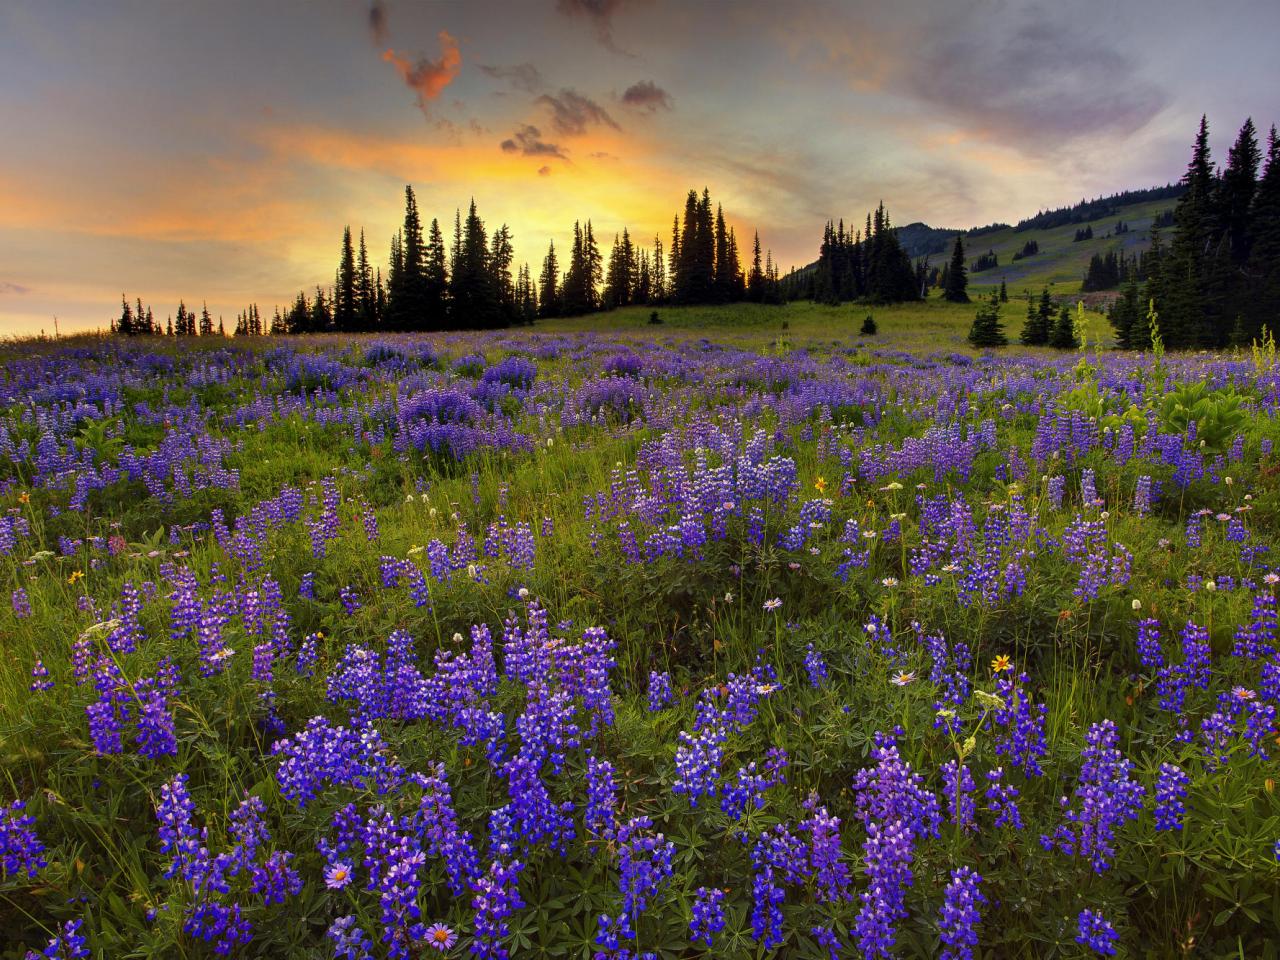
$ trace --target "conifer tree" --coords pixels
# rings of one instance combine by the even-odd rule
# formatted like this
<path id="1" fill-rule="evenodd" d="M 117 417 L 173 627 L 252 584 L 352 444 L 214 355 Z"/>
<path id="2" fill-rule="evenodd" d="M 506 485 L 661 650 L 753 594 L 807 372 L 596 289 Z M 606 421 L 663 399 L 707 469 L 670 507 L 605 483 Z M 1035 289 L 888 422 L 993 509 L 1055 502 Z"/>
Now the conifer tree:
<path id="1" fill-rule="evenodd" d="M 651 303 L 661 303 L 665 301 L 668 294 L 666 261 L 664 255 L 661 238 L 655 233 L 653 254 L 651 264 Z"/>
<path id="2" fill-rule="evenodd" d="M 946 285 L 944 291 L 944 298 L 950 302 L 963 303 L 969 302 L 969 297 L 967 293 L 967 272 L 962 237 L 957 235 L 947 273 Z"/>
<path id="3" fill-rule="evenodd" d="M 1247 294 L 1243 311 L 1246 337 L 1251 340 L 1259 336 L 1264 323 L 1271 329 L 1280 326 L 1280 141 L 1277 137 L 1276 127 L 1271 127 L 1265 165 L 1255 197 L 1250 226 L 1250 251 L 1245 270 L 1245 287 Z"/>
<path id="4" fill-rule="evenodd" d="M 462 228 L 461 247 L 455 254 L 456 267 L 450 279 L 451 322 L 455 327 L 476 329 L 491 328 L 501 325 L 489 263 L 488 242 L 484 226 L 478 215 L 473 198 L 467 216 Z"/>
<path id="5" fill-rule="evenodd" d="M 1116 348 L 1123 350 L 1141 349 L 1146 346 L 1141 335 L 1142 325 L 1145 319 L 1141 307 L 1141 300 L 1137 277 L 1133 276 L 1129 281 L 1120 297 L 1112 304 L 1108 318 L 1115 331 Z"/>
<path id="6" fill-rule="evenodd" d="M 1058 349 L 1074 349 L 1080 346 L 1076 338 L 1074 319 L 1068 306 L 1064 304 L 1061 308 L 1049 338 L 1049 346 Z"/>
<path id="7" fill-rule="evenodd" d="M 999 291 L 999 299 L 1001 303 L 1008 303 L 1009 301 L 1005 279 L 1002 279 Z"/>
<path id="8" fill-rule="evenodd" d="M 446 264 L 447 258 L 444 242 L 438 219 L 433 217 L 428 235 L 424 263 L 423 290 L 424 301 L 423 305 L 425 329 L 439 330 L 446 328 L 448 313 L 448 276 Z"/>
<path id="9" fill-rule="evenodd" d="M 1008 345 L 999 316 L 1000 306 L 998 294 L 994 294 L 980 305 L 967 338 L 972 346 L 980 348 L 1002 347 Z"/>
<path id="10" fill-rule="evenodd" d="M 317 286 L 315 296 L 311 302 L 311 313 L 308 328 L 309 332 L 316 333 L 328 332 L 332 326 L 332 313 L 323 288 Z"/>
<path id="11" fill-rule="evenodd" d="M 377 330 L 379 323 L 373 280 L 373 273 L 368 256 L 364 230 L 361 228 L 356 266 L 356 300 L 355 307 L 358 328 L 367 331 Z"/>
<path id="12" fill-rule="evenodd" d="M 598 288 L 603 279 L 603 260 L 593 234 L 592 222 L 588 218 L 583 235 L 582 246 L 584 290 L 586 309 L 589 313 L 598 309 L 600 305 Z"/>
<path id="13" fill-rule="evenodd" d="M 1219 201 L 1219 222 L 1226 235 L 1232 263 L 1238 267 L 1247 261 L 1249 252 L 1249 220 L 1258 186 L 1257 179 L 1262 156 L 1257 140 L 1256 130 L 1251 118 L 1245 120 L 1229 153 L 1227 166 L 1222 175 L 1218 193 Z"/>
<path id="14" fill-rule="evenodd" d="M 1213 247 L 1217 225 L 1213 194 L 1214 180 L 1208 140 L 1207 118 L 1202 116 L 1191 159 L 1182 181 L 1186 188 L 1175 209 L 1175 229 L 1168 253 L 1162 262 L 1163 302 L 1159 303 L 1161 331 L 1166 346 L 1172 349 L 1214 345 L 1218 337 L 1219 304 L 1209 302 L 1207 261 Z"/>
<path id="15" fill-rule="evenodd" d="M 1027 297 L 1027 312 L 1019 339 L 1022 344 L 1028 346 L 1042 346 L 1047 344 L 1047 332 L 1041 321 L 1041 316 L 1034 299 L 1028 292 Z"/>
<path id="16" fill-rule="evenodd" d="M 559 268 L 553 240 L 551 240 L 548 249 L 539 278 L 539 289 L 538 296 L 539 312 L 541 317 L 554 317 L 559 315 L 560 311 Z"/>
<path id="17" fill-rule="evenodd" d="M 339 264 L 335 279 L 333 310 L 333 320 L 335 329 L 340 332 L 352 332 L 358 329 L 357 316 L 357 280 L 356 263 L 350 226 L 344 228 Z"/>
<path id="18" fill-rule="evenodd" d="M 748 298 L 754 302 L 762 302 L 764 293 L 763 289 L 764 279 L 762 266 L 761 249 L 758 229 L 754 235 L 753 246 L 752 265 L 748 275 L 747 284 Z"/>
<path id="19" fill-rule="evenodd" d="M 134 313 L 132 307 L 122 292 L 122 310 L 120 318 L 116 321 L 115 330 L 118 334 L 126 336 L 131 336 L 135 334 Z"/>

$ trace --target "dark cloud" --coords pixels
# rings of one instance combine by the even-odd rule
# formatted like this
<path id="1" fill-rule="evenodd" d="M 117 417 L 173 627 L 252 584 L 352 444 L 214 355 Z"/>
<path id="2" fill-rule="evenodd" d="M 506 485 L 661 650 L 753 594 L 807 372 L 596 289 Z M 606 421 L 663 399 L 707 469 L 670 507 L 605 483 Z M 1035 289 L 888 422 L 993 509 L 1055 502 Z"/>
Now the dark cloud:
<path id="1" fill-rule="evenodd" d="M 545 177 L 551 175 L 552 170 L 549 166 L 545 165 L 540 167 L 537 172 L 539 176 Z"/>
<path id="2" fill-rule="evenodd" d="M 950 33 L 924 45 L 901 80 L 910 93 L 941 108 L 964 125 L 1024 149 L 1055 148 L 1064 140 L 1100 134 L 1129 135 L 1144 127 L 1170 100 L 1166 93 L 1140 76 L 1137 57 L 1122 51 L 1108 39 L 1088 36 L 1082 31 L 1050 20 L 1041 10 L 1031 20 L 1023 16 L 1005 39 L 994 39 L 990 31 L 975 21 L 971 30 Z"/>
<path id="3" fill-rule="evenodd" d="M 546 142 L 541 139 L 541 131 L 535 126 L 524 124 L 511 137 L 501 142 L 500 147 L 504 152 L 513 153 L 519 153 L 525 156 L 548 156 L 560 159 L 567 160 L 567 156 L 557 144 Z"/>
<path id="4" fill-rule="evenodd" d="M 530 93 L 539 93 L 544 87 L 544 81 L 538 69 L 531 63 L 527 62 L 506 67 L 489 65 L 480 65 L 480 70 L 488 76 L 509 84 L 511 88 Z"/>
<path id="5" fill-rule="evenodd" d="M 551 124 L 557 132 L 566 136 L 574 136 L 584 134 L 589 126 L 600 125 L 621 129 L 605 109 L 593 100 L 570 89 L 562 89 L 557 96 L 545 94 L 537 98 L 536 103 L 547 106 L 551 112 Z"/>
<path id="6" fill-rule="evenodd" d="M 0 295 L 22 295 L 30 292 L 30 288 L 10 281 L 0 281 Z"/>
<path id="7" fill-rule="evenodd" d="M 621 96 L 621 102 L 626 106 L 652 113 L 660 109 L 671 110 L 673 106 L 673 101 L 669 93 L 651 81 L 646 80 L 635 83 L 626 89 Z"/>
<path id="8" fill-rule="evenodd" d="M 387 12 L 385 3 L 380 0 L 372 0 L 368 12 L 368 27 L 372 40 L 376 46 L 381 47 L 387 43 Z"/>
<path id="9" fill-rule="evenodd" d="M 433 61 L 423 56 L 414 61 L 398 54 L 392 49 L 387 49 L 383 55 L 383 60 L 392 64 L 408 87 L 417 93 L 419 106 L 426 113 L 428 101 L 434 100 L 455 78 L 461 66 L 461 57 L 457 41 L 446 31 L 441 30 L 438 37 L 442 52 L 440 59 Z"/>
<path id="10" fill-rule="evenodd" d="M 626 53 L 615 44 L 613 33 L 613 16 L 621 9 L 629 4 L 634 5 L 635 0 L 557 0 L 557 10 L 567 17 L 585 20 L 591 24 L 599 42 L 609 49 L 621 53 Z"/>

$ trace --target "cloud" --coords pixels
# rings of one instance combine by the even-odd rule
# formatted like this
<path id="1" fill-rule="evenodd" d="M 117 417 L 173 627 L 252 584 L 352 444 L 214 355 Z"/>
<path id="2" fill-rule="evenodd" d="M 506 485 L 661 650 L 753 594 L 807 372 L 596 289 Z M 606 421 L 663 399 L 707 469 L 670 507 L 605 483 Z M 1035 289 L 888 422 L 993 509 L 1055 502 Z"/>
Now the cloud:
<path id="1" fill-rule="evenodd" d="M 540 167 L 537 172 L 539 176 L 545 177 L 550 175 L 552 171 L 551 167 L 545 165 Z"/>
<path id="2" fill-rule="evenodd" d="M 1139 75 L 1136 59 L 1102 38 L 1049 21 L 1042 13 L 1016 23 L 1009 38 L 997 42 L 982 29 L 947 35 L 926 43 L 902 81 L 907 92 L 934 105 L 981 135 L 1034 150 L 1037 138 L 1055 138 L 1056 142 L 1039 144 L 1046 149 L 1056 148 L 1065 139 L 1105 134 L 1130 135 L 1146 125 L 1168 102 L 1168 95 Z M 1002 50 L 999 56 L 992 55 L 993 47 Z"/>
<path id="3" fill-rule="evenodd" d="M 559 133 L 566 136 L 576 136 L 584 134 L 590 125 L 602 125 L 611 127 L 617 131 L 621 129 L 605 109 L 593 100 L 570 89 L 562 89 L 557 96 L 545 94 L 537 98 L 536 103 L 547 106 L 550 110 L 552 127 Z"/>
<path id="4" fill-rule="evenodd" d="M 506 82 L 514 89 L 530 93 L 539 93 L 544 87 L 544 81 L 538 69 L 531 63 L 527 62 L 506 67 L 487 65 L 480 65 L 480 70 L 491 78 Z"/>
<path id="5" fill-rule="evenodd" d="M 652 113 L 660 109 L 671 110 L 673 106 L 672 97 L 663 89 L 651 81 L 646 80 L 635 83 L 626 89 L 621 96 L 621 102 L 626 106 Z"/>
<path id="6" fill-rule="evenodd" d="M 526 124 L 520 127 L 511 137 L 503 141 L 500 146 L 503 151 L 509 153 L 519 153 L 525 156 L 548 156 L 565 160 L 569 159 L 557 144 L 545 142 L 541 138 L 541 132 L 537 127 Z"/>
<path id="7" fill-rule="evenodd" d="M 442 52 L 440 59 L 435 61 L 422 57 L 415 61 L 399 55 L 392 49 L 387 49 L 383 55 L 383 60 L 392 64 L 408 87 L 418 93 L 418 106 L 426 112 L 427 102 L 435 99 L 455 78 L 462 63 L 457 41 L 447 31 L 441 30 L 438 37 Z"/>
<path id="8" fill-rule="evenodd" d="M 372 0 L 367 15 L 369 31 L 374 44 L 379 47 L 386 45 L 387 41 L 387 12 L 385 4 L 382 0 Z"/>
<path id="9" fill-rule="evenodd" d="M 0 295 L 22 295 L 31 292 L 31 288 L 9 281 L 0 281 Z"/>
<path id="10" fill-rule="evenodd" d="M 581 18 L 587 20 L 592 26 L 600 43 L 613 52 L 626 53 L 617 46 L 613 37 L 613 16 L 631 0 L 557 0 L 557 11 L 570 18 Z"/>

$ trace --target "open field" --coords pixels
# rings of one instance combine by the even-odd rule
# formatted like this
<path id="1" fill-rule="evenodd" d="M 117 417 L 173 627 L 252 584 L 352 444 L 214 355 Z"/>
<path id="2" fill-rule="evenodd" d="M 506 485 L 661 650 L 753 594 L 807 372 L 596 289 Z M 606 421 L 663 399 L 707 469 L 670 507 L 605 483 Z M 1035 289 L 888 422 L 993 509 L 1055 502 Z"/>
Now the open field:
<path id="1" fill-rule="evenodd" d="M 0 959 L 61 939 L 48 956 L 141 957 L 666 957 L 1077 957 L 1280 956 L 1280 799 L 1275 790 L 1280 672 L 1276 583 L 1280 374 L 1272 357 L 969 350 L 964 339 L 976 308 L 933 301 L 900 307 L 658 308 L 663 325 L 647 325 L 650 307 L 493 333 L 195 341 L 93 339 L 0 345 L 0 805 Z M 1023 313 L 1015 299 L 1003 313 L 1012 340 Z M 855 336 L 870 311 L 881 335 Z"/>

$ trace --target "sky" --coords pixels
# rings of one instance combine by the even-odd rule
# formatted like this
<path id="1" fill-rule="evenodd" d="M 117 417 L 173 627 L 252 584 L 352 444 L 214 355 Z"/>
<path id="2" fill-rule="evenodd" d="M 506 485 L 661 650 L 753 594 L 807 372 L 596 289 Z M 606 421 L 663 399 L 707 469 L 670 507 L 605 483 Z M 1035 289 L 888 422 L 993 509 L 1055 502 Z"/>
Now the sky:
<path id="1" fill-rule="evenodd" d="M 449 235 L 455 210 L 474 200 L 488 226 L 510 225 L 518 262 L 538 271 L 550 240 L 565 248 L 575 220 L 591 219 L 604 248 L 623 227 L 648 245 L 657 232 L 666 244 L 687 190 L 708 187 L 747 250 L 755 229 L 783 271 L 813 260 L 825 220 L 857 221 L 883 199 L 895 224 L 917 221 L 956 228 L 1017 219 L 1088 197 L 1168 182 L 1181 176 L 1200 115 L 1208 114 L 1215 160 L 1220 160 L 1247 115 L 1264 131 L 1280 119 L 1280 2 L 1256 0 L 1035 3 L 995 0 L 860 2 L 725 0 L 526 0 L 506 3 L 393 0 L 100 0 L 5 0 L 0 18 L 0 336 L 105 327 L 122 295 L 140 297 L 162 317 L 203 302 L 231 328 L 236 313 L 255 301 L 267 317 L 302 289 L 332 283 L 344 225 L 365 230 L 373 263 L 384 265 L 410 183 L 426 218 L 438 217 Z"/>

